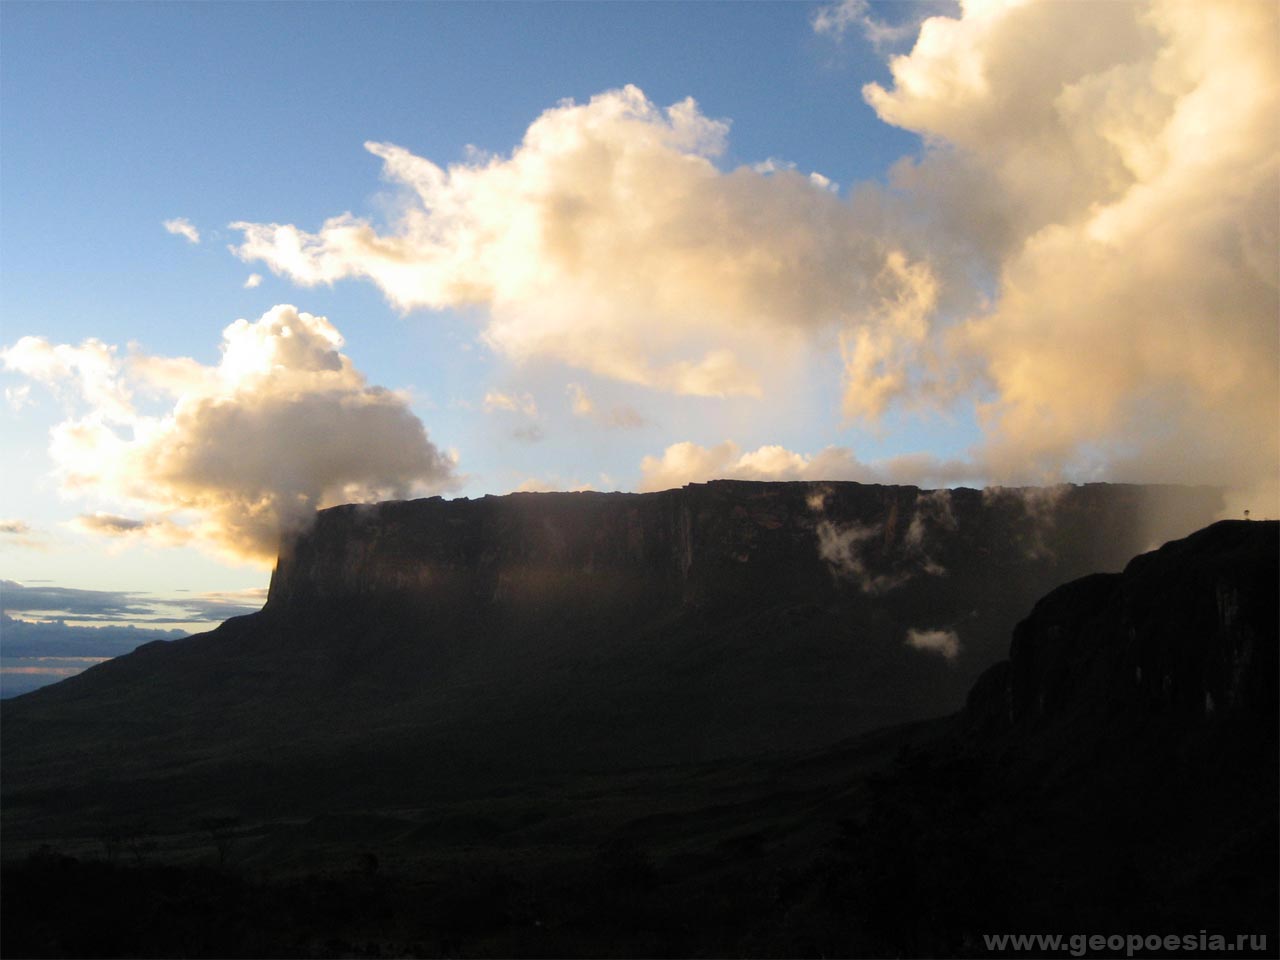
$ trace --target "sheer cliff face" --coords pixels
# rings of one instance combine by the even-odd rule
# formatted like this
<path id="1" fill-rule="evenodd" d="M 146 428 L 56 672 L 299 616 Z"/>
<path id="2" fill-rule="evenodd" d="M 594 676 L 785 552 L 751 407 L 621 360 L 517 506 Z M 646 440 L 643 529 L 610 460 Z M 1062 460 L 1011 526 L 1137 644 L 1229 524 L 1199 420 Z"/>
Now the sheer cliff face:
<path id="1" fill-rule="evenodd" d="M 300 803 L 372 803 L 346 769 L 357 763 L 381 803 L 415 802 L 428 793 L 551 773 L 626 769 L 814 748 L 887 725 L 952 713 L 982 671 L 1007 654 L 1012 627 L 1053 587 L 1096 570 L 1120 570 L 1132 556 L 1188 529 L 1151 530 L 1151 506 L 1208 522 L 1219 508 L 1214 490 L 1103 485 L 1038 490 L 936 491 L 852 484 L 714 482 L 656 494 L 535 494 L 456 501 L 422 500 L 326 510 L 282 551 L 265 609 L 199 637 L 147 645 L 56 685 L 4 703 L 6 791 L 30 804 L 7 806 L 6 817 L 38 816 L 40 789 L 64 799 L 89 779 L 147 787 L 159 812 L 190 770 L 200 770 L 200 803 L 222 790 L 242 807 L 288 795 Z"/>
<path id="2" fill-rule="evenodd" d="M 757 483 L 721 481 L 653 494 L 519 494 L 475 500 L 425 500 L 339 507 L 320 512 L 313 526 L 284 545 L 271 584 L 269 607 L 376 597 L 398 597 L 433 603 L 545 603 L 615 593 L 643 595 L 658 603 L 711 604 L 761 589 L 817 597 L 843 594 L 888 597 L 915 584 L 989 574 L 984 565 L 1016 567 L 1028 564 L 1079 572 L 1120 567 L 1134 553 L 1211 521 L 1219 505 L 1218 493 L 1211 489 L 1114 485 L 1033 489 L 932 491 L 851 483 Z"/>
<path id="3" fill-rule="evenodd" d="M 1132 560 L 1122 573 L 1093 575 L 1062 586 L 1041 600 L 1015 630 L 1009 660 L 991 669 L 970 694 L 966 715 L 970 729 L 1021 736 L 1060 735 L 1079 741 L 1101 737 L 1118 725 L 1130 730 L 1136 721 L 1175 729 L 1231 727 L 1274 736 L 1277 717 L 1277 585 L 1280 581 L 1280 525 L 1274 522 L 1223 521 Z"/>

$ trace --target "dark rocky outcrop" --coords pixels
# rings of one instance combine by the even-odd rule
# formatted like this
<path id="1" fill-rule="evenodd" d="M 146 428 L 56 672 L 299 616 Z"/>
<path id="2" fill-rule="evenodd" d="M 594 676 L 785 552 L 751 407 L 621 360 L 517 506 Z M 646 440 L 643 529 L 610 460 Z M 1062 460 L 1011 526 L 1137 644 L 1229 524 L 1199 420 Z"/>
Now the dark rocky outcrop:
<path id="1" fill-rule="evenodd" d="M 1222 521 L 1132 560 L 1121 573 L 1092 575 L 1061 586 L 1044 597 L 1014 631 L 1009 660 L 988 670 L 970 693 L 964 717 L 970 730 L 986 737 L 1039 736 L 1065 727 L 1073 739 L 1115 734 L 1116 728 L 1154 722 L 1177 729 L 1218 727 L 1274 733 L 1277 704 L 1277 585 L 1280 581 L 1280 531 L 1274 522 Z"/>

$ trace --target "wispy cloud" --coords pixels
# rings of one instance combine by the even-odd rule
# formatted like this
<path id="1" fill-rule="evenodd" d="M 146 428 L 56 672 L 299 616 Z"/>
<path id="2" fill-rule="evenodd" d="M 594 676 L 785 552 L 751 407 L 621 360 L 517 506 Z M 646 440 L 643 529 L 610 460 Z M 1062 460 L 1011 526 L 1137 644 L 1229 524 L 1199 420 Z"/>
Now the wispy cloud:
<path id="1" fill-rule="evenodd" d="M 163 222 L 164 229 L 171 234 L 183 237 L 192 244 L 200 244 L 201 238 L 198 228 L 187 219 L 179 217 L 167 220 Z"/>
<path id="2" fill-rule="evenodd" d="M 841 41 L 850 29 L 855 29 L 877 49 L 898 45 L 914 37 L 926 15 L 937 12 L 942 7 L 955 7 L 954 3 L 919 2 L 909 5 L 914 15 L 912 19 L 899 23 L 891 23 L 877 18 L 872 14 L 873 7 L 869 0 L 841 0 L 818 7 L 809 20 L 815 33 L 827 35 Z"/>
<path id="3" fill-rule="evenodd" d="M 598 409 L 596 403 L 583 386 L 576 383 L 569 383 L 566 389 L 570 402 L 570 409 L 574 416 L 591 420 L 607 428 L 626 429 L 635 429 L 645 425 L 647 420 L 637 411 L 628 405 L 615 405 L 606 410 Z"/>
<path id="4" fill-rule="evenodd" d="M 961 652 L 961 646 L 958 634 L 952 629 L 912 629 L 908 630 L 905 642 L 911 648 L 939 655 L 949 661 L 955 660 Z"/>
<path id="5" fill-rule="evenodd" d="M 7 613 L 16 612 L 73 618 L 106 618 L 120 620 L 150 616 L 153 612 L 152 607 L 139 601 L 137 592 L 93 590 L 47 586 L 29 587 L 12 580 L 1 580 L 0 585 L 0 608 Z"/>
<path id="6" fill-rule="evenodd" d="M 528 393 L 518 395 L 505 393 L 497 390 L 489 390 L 485 395 L 482 406 L 486 412 L 502 411 L 523 414 L 529 417 L 538 417 L 538 411 L 535 399 Z"/>
<path id="7" fill-rule="evenodd" d="M 12 387 L 5 387 L 4 392 L 5 401 L 14 412 L 20 411 L 32 403 L 30 385 L 23 384 Z"/>
<path id="8" fill-rule="evenodd" d="M 251 273 L 246 279 L 243 285 L 244 289 L 253 289 L 259 287 L 263 281 L 263 276 L 258 273 Z"/>

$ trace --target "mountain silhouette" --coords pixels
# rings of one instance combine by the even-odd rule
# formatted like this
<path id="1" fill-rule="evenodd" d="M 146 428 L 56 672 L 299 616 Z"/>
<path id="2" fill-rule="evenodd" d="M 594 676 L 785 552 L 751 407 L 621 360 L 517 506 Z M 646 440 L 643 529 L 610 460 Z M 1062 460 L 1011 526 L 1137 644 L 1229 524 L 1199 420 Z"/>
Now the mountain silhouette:
<path id="1" fill-rule="evenodd" d="M 1275 944 L 1280 523 L 1225 520 L 1126 561 L 1126 544 L 1151 538 L 1153 513 L 1172 525 L 1213 506 L 1211 491 L 1102 485 L 1031 491 L 929 493 L 908 488 L 847 485 L 715 483 L 657 495 L 544 495 L 385 504 L 325 511 L 282 552 L 265 609 L 198 638 L 156 644 L 4 705 L 5 955 L 987 956 L 989 934 L 1096 932 L 1269 936 Z M 134 849 L 134 866 L 95 852 Z"/>
<path id="2" fill-rule="evenodd" d="M 264 610 L 188 640 L 151 643 L 62 683 L 4 703 L 5 824 L 62 810 L 124 805 L 156 817 L 181 816 L 216 799 L 265 817 L 300 802 L 310 810 L 353 802 L 408 802 L 427 793 L 543 772 L 609 770 L 817 747 L 877 727 L 953 712 L 980 672 L 1003 655 L 1013 625 L 1043 593 L 1073 576 L 1120 567 L 1135 553 L 1164 539 L 1159 526 L 1192 528 L 1218 508 L 1215 489 L 1095 484 L 1044 489 L 926 491 L 851 483 L 757 483 L 722 481 L 654 494 L 520 494 L 476 500 L 426 500 L 334 507 L 282 548 Z M 954 635 L 954 651 L 912 647 L 912 632 Z"/>

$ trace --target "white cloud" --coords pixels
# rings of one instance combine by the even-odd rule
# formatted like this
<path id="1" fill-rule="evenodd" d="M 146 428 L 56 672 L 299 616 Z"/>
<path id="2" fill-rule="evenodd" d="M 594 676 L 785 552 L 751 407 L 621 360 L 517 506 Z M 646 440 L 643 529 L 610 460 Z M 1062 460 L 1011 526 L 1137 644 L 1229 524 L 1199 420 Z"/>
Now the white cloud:
<path id="1" fill-rule="evenodd" d="M 163 226 L 165 230 L 171 234 L 184 237 L 189 243 L 198 244 L 201 239 L 199 231 L 188 219 L 180 217 L 164 221 Z"/>
<path id="2" fill-rule="evenodd" d="M 961 647 L 958 635 L 953 629 L 934 629 L 920 630 L 912 628 L 907 631 L 906 644 L 914 649 L 937 654 L 949 661 L 955 660 L 959 655 Z"/>
<path id="3" fill-rule="evenodd" d="M 795 452 L 778 445 L 765 445 L 745 454 L 734 441 L 726 441 L 710 448 L 685 440 L 668 446 L 660 456 L 645 456 L 641 463 L 641 490 L 650 491 L 674 488 L 690 483 L 719 479 L 774 481 L 792 481 L 851 480 L 870 483 L 888 483 L 936 486 L 966 482 L 980 482 L 985 468 L 979 463 L 957 460 L 943 460 L 928 454 L 909 454 L 871 462 L 862 461 L 848 448 L 830 446 L 812 455 Z"/>
<path id="4" fill-rule="evenodd" d="M 582 483 L 578 481 L 564 481 L 558 478 L 544 478 L 532 477 L 526 479 L 514 488 L 512 492 L 536 493 L 549 492 L 583 492 L 592 491 L 597 488 L 589 483 Z"/>
<path id="5" fill-rule="evenodd" d="M 1085 16 L 1072 4 L 967 3 L 962 16 L 927 19 L 910 54 L 892 60 L 893 87 L 866 86 L 865 99 L 884 120 L 920 133 L 931 146 L 922 161 L 900 163 L 893 181 L 928 228 L 935 272 L 945 282 L 976 266 L 995 272 L 996 298 L 941 340 L 934 326 L 924 342 L 976 367 L 990 400 L 980 404 L 994 474 L 1036 463 L 1047 478 L 1105 463 L 1113 476 L 1253 485 L 1276 503 L 1280 430 L 1280 360 L 1277 349 L 1280 152 L 1280 53 L 1276 5 L 1255 3 L 1099 4 Z M 921 339 L 888 327 L 896 344 L 913 353 Z"/>
<path id="6" fill-rule="evenodd" d="M 263 281 L 263 276 L 258 273 L 251 273 L 246 279 L 243 285 L 244 289 L 253 289 L 259 287 Z"/>
<path id="7" fill-rule="evenodd" d="M 634 429 L 644 426 L 647 421 L 638 411 L 628 405 L 615 405 L 606 410 L 599 410 L 594 400 L 582 386 L 575 383 L 567 384 L 566 391 L 570 399 L 570 408 L 574 416 L 589 419 L 607 428 L 616 429 Z"/>
<path id="8" fill-rule="evenodd" d="M 482 406 L 486 412 L 500 411 L 521 413 L 529 417 L 537 417 L 539 411 L 535 400 L 529 392 L 519 395 L 509 394 L 496 390 L 488 390 L 485 395 Z"/>
<path id="9" fill-rule="evenodd" d="M 819 555 L 838 576 L 856 582 L 861 592 L 874 596 L 891 590 L 905 583 L 910 577 L 910 572 L 901 570 L 874 574 L 864 552 L 871 543 L 883 538 L 883 527 L 878 525 L 864 525 L 855 523 L 839 524 L 822 519 L 815 527 Z"/>
<path id="10" fill-rule="evenodd" d="M 6 402 L 13 411 L 20 411 L 33 402 L 30 396 L 30 384 L 23 384 L 15 387 L 5 387 L 4 394 Z"/>
<path id="11" fill-rule="evenodd" d="M 354 276 L 370 279 L 401 309 L 483 305 L 489 313 L 484 338 L 498 352 L 516 361 L 548 357 L 601 376 L 681 394 L 712 396 L 759 396 L 787 353 L 799 350 L 815 332 L 876 322 L 875 309 L 895 277 L 914 283 L 917 273 L 901 271 L 872 288 L 893 251 L 863 227 L 856 207 L 798 172 L 772 167 L 721 172 L 712 160 L 724 150 L 729 124 L 705 117 L 691 98 L 661 110 L 633 86 L 597 95 L 586 104 L 563 103 L 539 116 L 511 156 L 442 167 L 388 143 L 365 144 L 384 164 L 384 176 L 406 190 L 399 216 L 385 232 L 350 214 L 332 218 L 313 234 L 292 225 L 237 223 L 245 238 L 236 252 L 308 286 Z"/>
<path id="12" fill-rule="evenodd" d="M 474 156 L 447 169 L 390 144 L 368 143 L 404 199 L 385 228 L 348 214 L 330 219 L 312 234 L 292 225 L 243 223 L 238 255 L 310 286 L 349 277 L 371 279 L 400 309 L 480 306 L 486 343 L 513 362 L 551 359 L 596 375 L 676 393 L 786 401 L 798 367 L 818 351 L 840 350 L 844 420 L 874 423 L 889 411 L 962 404 L 976 414 L 986 438 L 973 457 L 991 481 L 1097 478 L 1223 483 L 1249 494 L 1229 507 L 1280 511 L 1280 346 L 1274 331 L 1280 308 L 1280 53 L 1276 4 L 1170 1 L 1092 5 L 968 0 L 954 13 L 902 27 L 882 24 L 867 3 L 847 2 L 818 9 L 813 27 L 834 36 L 855 26 L 879 44 L 915 35 L 910 52 L 890 58 L 891 83 L 865 85 L 862 95 L 882 120 L 920 135 L 923 151 L 894 165 L 888 190 L 865 184 L 843 199 L 779 160 L 722 172 L 728 122 L 705 117 L 691 99 L 661 110 L 633 86 L 545 111 L 509 156 Z M 659 458 L 650 472 L 675 478 L 720 469 L 762 473 L 766 467 L 700 448 Z M 784 473 L 802 470 L 785 456 L 775 464 Z"/>
<path id="13" fill-rule="evenodd" d="M 899 43 L 913 37 L 919 28 L 919 19 L 899 24 L 890 24 L 871 15 L 872 6 L 869 0 L 841 0 L 817 8 L 811 18 L 811 25 L 815 33 L 828 35 L 840 41 L 850 28 L 856 28 L 877 49 Z M 925 3 L 919 3 L 920 8 L 925 8 Z"/>
<path id="14" fill-rule="evenodd" d="M 5 366 L 59 389 L 77 411 L 52 430 L 50 450 L 65 494 L 139 507 L 147 514 L 137 519 L 105 512 L 80 517 L 79 528 L 116 536 L 142 536 L 168 543 L 194 539 L 234 557 L 267 563 L 273 560 L 281 533 L 306 522 L 314 509 L 334 503 L 385 498 L 448 488 L 454 479 L 454 462 L 433 445 L 401 395 L 370 385 L 342 352 L 343 338 L 327 320 L 281 304 L 253 322 L 239 320 L 224 329 L 220 364 L 209 368 L 187 358 L 151 357 L 136 351 L 126 359 L 97 340 L 74 347 L 28 337 L 0 353 Z M 160 416 L 141 413 L 132 403 L 135 391 L 169 398 L 173 406 Z"/>

